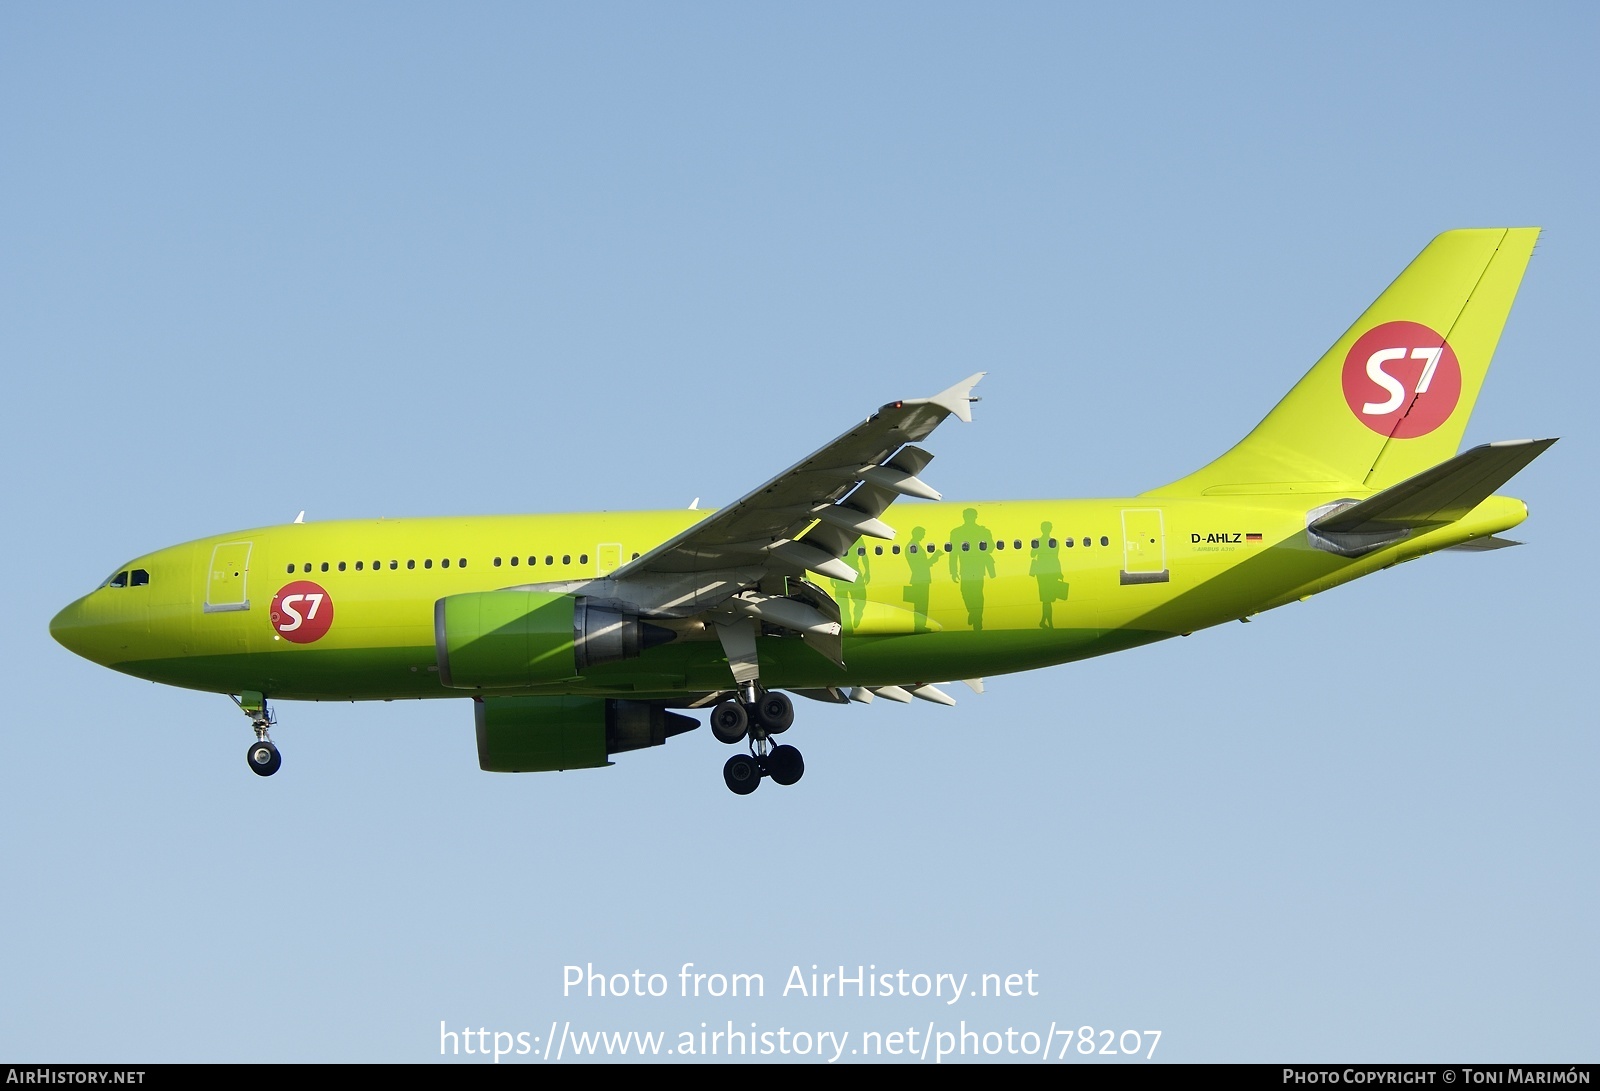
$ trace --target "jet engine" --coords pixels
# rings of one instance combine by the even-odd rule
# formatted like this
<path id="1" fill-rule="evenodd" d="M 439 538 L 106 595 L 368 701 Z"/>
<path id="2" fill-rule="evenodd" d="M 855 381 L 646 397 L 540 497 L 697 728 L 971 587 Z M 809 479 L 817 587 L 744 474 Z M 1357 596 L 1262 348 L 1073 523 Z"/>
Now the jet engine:
<path id="1" fill-rule="evenodd" d="M 608 755 L 664 744 L 667 738 L 700 726 L 696 719 L 644 702 L 573 696 L 545 697 L 488 697 L 474 699 L 479 767 L 486 771 L 527 772 L 599 767 L 610 764 Z"/>
<path id="2" fill-rule="evenodd" d="M 649 648 L 673 639 L 673 631 L 643 621 L 639 616 L 612 605 L 600 605 L 585 597 L 540 591 L 503 590 L 447 596 L 435 602 L 435 635 L 441 684 L 454 689 L 515 689 L 578 678 L 590 667 L 636 658 Z"/>

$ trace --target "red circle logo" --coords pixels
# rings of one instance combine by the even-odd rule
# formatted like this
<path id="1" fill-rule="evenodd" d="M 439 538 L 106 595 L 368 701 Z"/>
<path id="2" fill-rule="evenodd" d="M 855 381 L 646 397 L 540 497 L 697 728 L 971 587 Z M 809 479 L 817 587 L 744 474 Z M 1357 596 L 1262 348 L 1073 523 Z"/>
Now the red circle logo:
<path id="1" fill-rule="evenodd" d="M 1416 438 L 1432 432 L 1449 418 L 1457 406 L 1461 390 L 1461 371 L 1455 352 L 1442 336 L 1419 322 L 1395 321 L 1378 325 L 1361 336 L 1350 349 L 1342 370 L 1343 395 L 1355 417 L 1375 432 L 1393 438 Z"/>
<path id="2" fill-rule="evenodd" d="M 329 631 L 333 620 L 334 609 L 331 597 L 320 585 L 312 581 L 298 580 L 285 585 L 272 600 L 269 617 L 278 636 L 296 643 L 310 643 L 319 639 Z"/>

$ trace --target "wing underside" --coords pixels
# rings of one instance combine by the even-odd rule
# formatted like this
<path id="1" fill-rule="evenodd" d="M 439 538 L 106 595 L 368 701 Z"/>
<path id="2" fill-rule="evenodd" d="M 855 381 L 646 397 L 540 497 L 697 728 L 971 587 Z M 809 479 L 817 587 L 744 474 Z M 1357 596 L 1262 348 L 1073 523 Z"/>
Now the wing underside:
<path id="1" fill-rule="evenodd" d="M 615 604 L 657 621 L 695 621 L 714 627 L 728 657 L 734 685 L 749 685 L 759 673 L 755 643 L 763 625 L 798 634 L 826 658 L 843 665 L 839 606 L 810 576 L 854 582 L 857 571 L 843 559 L 861 537 L 891 539 L 895 532 L 879 518 L 899 496 L 941 499 L 919 476 L 934 456 L 917 445 L 951 414 L 969 422 L 972 391 L 984 373 L 980 372 L 931 397 L 890 402 L 853 428 L 735 501 L 604 577 L 525 586 L 530 589 L 559 591 Z"/>

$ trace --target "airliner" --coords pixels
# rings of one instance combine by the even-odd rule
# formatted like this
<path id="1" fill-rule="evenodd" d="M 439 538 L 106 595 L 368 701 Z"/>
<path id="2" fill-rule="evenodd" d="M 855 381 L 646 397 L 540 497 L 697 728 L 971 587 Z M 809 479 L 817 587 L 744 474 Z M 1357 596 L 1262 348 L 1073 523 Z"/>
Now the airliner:
<path id="1" fill-rule="evenodd" d="M 1496 491 L 1555 441 L 1512 440 L 1457 450 L 1539 232 L 1534 228 L 1454 230 L 1436 237 L 1252 431 L 1211 463 L 1168 484 L 1128 498 L 946 502 L 926 481 L 928 437 L 950 416 L 970 422 L 981 372 L 928 397 L 895 401 L 722 509 L 289 523 L 209 537 L 133 558 L 51 620 L 53 638 L 77 655 L 137 678 L 229 696 L 253 726 L 248 768 L 267 777 L 283 760 L 270 736 L 277 700 L 470 699 L 481 769 L 512 772 L 606 767 L 616 754 L 658 746 L 706 721 L 714 738 L 737 749 L 722 768 L 726 787 L 739 794 L 800 781 L 806 767 L 798 748 L 780 740 L 796 719 L 792 695 L 829 703 L 954 702 L 953 685 L 1095 657 L 1246 618 L 1434 551 L 1500 549 L 1528 509 Z"/>

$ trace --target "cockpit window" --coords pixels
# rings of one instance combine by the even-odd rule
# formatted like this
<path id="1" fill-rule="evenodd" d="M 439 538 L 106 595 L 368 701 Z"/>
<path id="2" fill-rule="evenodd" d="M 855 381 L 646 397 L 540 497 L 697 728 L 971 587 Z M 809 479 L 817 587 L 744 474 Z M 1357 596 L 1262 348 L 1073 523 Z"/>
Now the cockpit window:
<path id="1" fill-rule="evenodd" d="M 119 588 L 147 586 L 150 582 L 150 573 L 145 568 L 126 570 L 120 570 L 103 582 L 100 586 L 106 588 Z"/>

